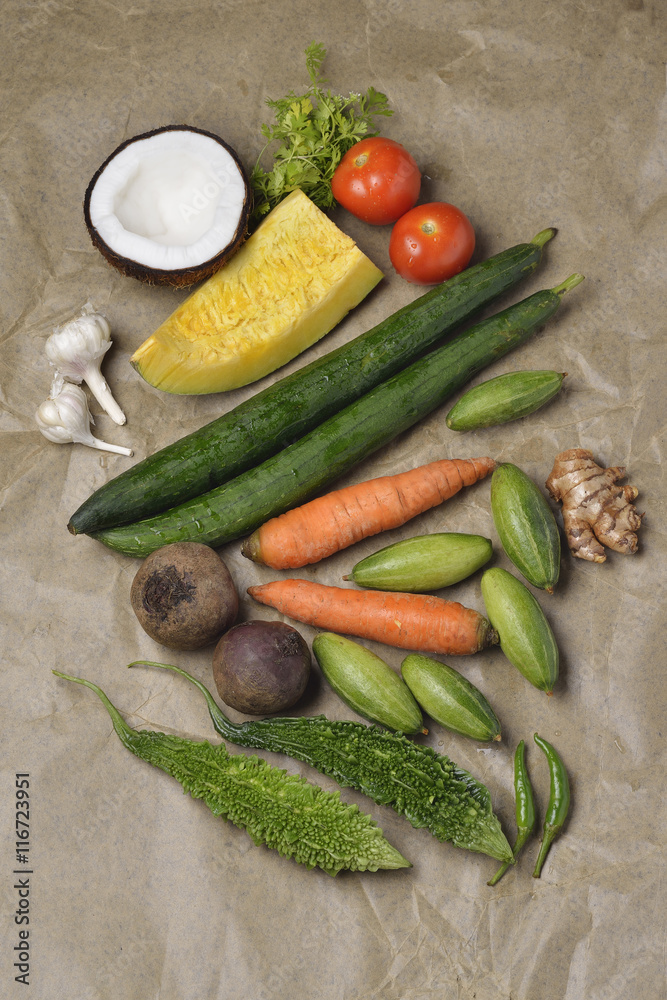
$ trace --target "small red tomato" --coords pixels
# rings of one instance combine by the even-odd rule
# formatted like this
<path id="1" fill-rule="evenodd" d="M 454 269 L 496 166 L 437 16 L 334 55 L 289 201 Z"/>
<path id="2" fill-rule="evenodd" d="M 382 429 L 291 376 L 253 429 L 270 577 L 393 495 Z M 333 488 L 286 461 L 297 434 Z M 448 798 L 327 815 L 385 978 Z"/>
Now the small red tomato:
<path id="1" fill-rule="evenodd" d="M 370 137 L 359 142 L 345 153 L 333 174 L 331 185 L 334 198 L 353 215 L 372 225 L 385 225 L 396 221 L 416 203 L 420 191 L 421 175 L 415 160 L 400 143 L 381 137 Z"/>
<path id="2" fill-rule="evenodd" d="M 393 267 L 402 277 L 416 284 L 434 284 L 442 282 L 463 270 L 468 265 L 475 247 L 475 233 L 469 220 L 456 206 L 443 202 L 435 202 L 415 207 L 402 216 L 393 227 L 390 239 L 389 254 Z"/>

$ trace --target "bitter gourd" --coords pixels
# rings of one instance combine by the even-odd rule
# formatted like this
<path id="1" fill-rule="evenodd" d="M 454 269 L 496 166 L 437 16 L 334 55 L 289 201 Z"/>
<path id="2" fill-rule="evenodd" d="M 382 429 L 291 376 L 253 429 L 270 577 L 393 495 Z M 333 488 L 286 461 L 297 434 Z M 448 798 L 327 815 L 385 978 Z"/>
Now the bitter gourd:
<path id="1" fill-rule="evenodd" d="M 501 861 L 513 862 L 512 851 L 493 812 L 488 789 L 447 757 L 402 735 L 352 721 L 331 721 L 324 716 L 264 719 L 234 724 L 223 714 L 205 685 L 181 668 L 171 665 L 142 660 L 134 663 L 161 667 L 175 671 L 195 684 L 205 697 L 214 728 L 225 740 L 242 746 L 282 753 L 306 763 L 345 786 L 359 790 L 381 805 L 387 805 L 406 817 L 415 828 L 426 828 L 438 839 L 472 851 L 483 853 Z"/>
<path id="2" fill-rule="evenodd" d="M 342 802 L 338 793 L 328 792 L 296 775 L 290 775 L 255 756 L 230 755 L 225 747 L 157 732 L 130 728 L 102 690 L 92 682 L 53 670 L 57 676 L 82 684 L 97 693 L 110 715 L 115 731 L 125 747 L 137 756 L 176 778 L 193 798 L 204 800 L 213 813 L 246 830 L 256 845 L 264 844 L 310 868 L 319 867 L 333 877 L 343 869 L 360 871 L 409 867 L 410 863 L 385 839 L 376 823 L 356 806 Z"/>

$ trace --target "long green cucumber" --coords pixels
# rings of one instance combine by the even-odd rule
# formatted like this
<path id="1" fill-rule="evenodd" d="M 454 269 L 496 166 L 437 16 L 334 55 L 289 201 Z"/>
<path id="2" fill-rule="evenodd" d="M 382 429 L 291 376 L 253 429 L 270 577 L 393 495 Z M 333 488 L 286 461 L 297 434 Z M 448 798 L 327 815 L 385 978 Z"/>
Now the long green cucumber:
<path id="1" fill-rule="evenodd" d="M 195 540 L 216 547 L 251 533 L 266 520 L 308 500 L 328 484 L 431 412 L 481 369 L 528 339 L 557 309 L 565 292 L 583 279 L 576 273 L 557 287 L 537 293 L 461 333 L 447 344 L 438 348 L 373 389 L 290 446 L 220 487 L 152 518 L 91 534 L 110 548 L 128 555 L 143 557 L 163 545 L 177 541 Z"/>
<path id="2" fill-rule="evenodd" d="M 67 528 L 73 533 L 91 533 L 105 528 L 146 518 L 206 492 L 230 480 L 303 436 L 312 428 L 406 366 L 476 312 L 535 270 L 540 260 L 543 246 L 556 232 L 547 228 L 530 242 L 517 245 L 471 267 L 421 296 L 360 336 L 270 386 L 198 430 L 151 455 L 98 489 L 72 515 Z"/>
<path id="3" fill-rule="evenodd" d="M 438 839 L 468 850 L 484 853 L 499 860 L 513 863 L 512 851 L 493 812 L 489 789 L 447 757 L 412 741 L 403 735 L 353 721 L 333 721 L 324 716 L 264 719 L 234 724 L 223 713 L 204 684 L 179 667 L 140 659 L 129 666 L 144 664 L 172 670 L 191 681 L 205 697 L 213 726 L 222 738 L 236 745 L 284 754 L 308 764 L 345 787 L 355 788 L 381 805 L 390 806 L 417 828 L 426 828 Z"/>

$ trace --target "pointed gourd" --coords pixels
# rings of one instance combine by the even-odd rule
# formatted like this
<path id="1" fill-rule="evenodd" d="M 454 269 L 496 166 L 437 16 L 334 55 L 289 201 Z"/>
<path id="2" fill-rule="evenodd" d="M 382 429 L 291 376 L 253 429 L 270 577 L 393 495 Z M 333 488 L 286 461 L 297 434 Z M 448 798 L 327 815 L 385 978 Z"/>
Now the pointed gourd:
<path id="1" fill-rule="evenodd" d="M 494 523 L 505 553 L 527 581 L 536 587 L 552 594 L 559 578 L 561 549 L 559 532 L 554 515 L 547 501 L 535 483 L 520 469 L 511 463 L 503 463 L 494 470 L 491 482 L 491 507 Z"/>
<path id="2" fill-rule="evenodd" d="M 345 637 L 322 631 L 313 639 L 312 648 L 322 673 L 334 691 L 351 709 L 370 721 L 378 723 L 392 730 L 410 734 L 424 732 L 422 713 L 413 695 L 404 681 L 389 665 L 371 650 Z"/>
<path id="3" fill-rule="evenodd" d="M 418 703 L 431 718 L 449 731 L 481 741 L 499 741 L 501 737 L 500 723 L 491 706 L 480 690 L 461 674 L 446 664 L 421 654 L 409 654 L 401 663 L 401 675 Z"/>
<path id="4" fill-rule="evenodd" d="M 499 636 L 500 648 L 506 657 L 534 686 L 550 695 L 558 678 L 559 668 L 559 649 L 552 629 L 538 601 L 525 584 L 511 573 L 500 567 L 492 567 L 483 574 L 481 581 L 482 595 L 489 619 Z"/>

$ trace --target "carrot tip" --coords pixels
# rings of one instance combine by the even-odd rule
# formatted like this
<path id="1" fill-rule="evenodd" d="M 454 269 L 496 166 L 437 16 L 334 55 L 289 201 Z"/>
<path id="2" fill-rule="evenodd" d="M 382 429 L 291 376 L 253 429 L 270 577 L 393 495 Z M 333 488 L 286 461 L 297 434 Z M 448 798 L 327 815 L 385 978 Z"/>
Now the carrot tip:
<path id="1" fill-rule="evenodd" d="M 493 628 L 489 626 L 486 630 L 483 644 L 486 646 L 495 645 L 499 644 L 499 633 Z"/>
<path id="2" fill-rule="evenodd" d="M 250 535 L 250 536 L 243 540 L 241 547 L 241 554 L 245 557 L 255 562 L 261 563 L 261 548 L 257 530 Z"/>

